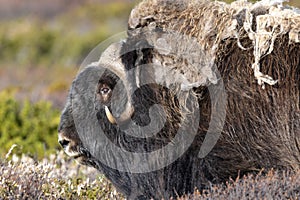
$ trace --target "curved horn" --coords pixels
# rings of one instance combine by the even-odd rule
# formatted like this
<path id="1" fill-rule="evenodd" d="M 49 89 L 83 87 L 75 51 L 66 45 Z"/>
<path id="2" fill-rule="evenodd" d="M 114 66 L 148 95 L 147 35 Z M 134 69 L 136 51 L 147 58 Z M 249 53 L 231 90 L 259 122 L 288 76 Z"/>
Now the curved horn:
<path id="1" fill-rule="evenodd" d="M 107 106 L 105 106 L 105 110 L 106 116 L 110 123 L 112 124 L 116 124 L 117 123 L 115 118 L 112 114 Z"/>
<path id="2" fill-rule="evenodd" d="M 113 116 L 111 112 L 109 111 L 108 107 L 105 107 L 105 112 L 108 119 L 111 123 L 116 124 L 114 123 L 120 124 L 124 123 L 130 119 L 134 112 L 134 108 L 132 105 L 131 95 L 132 93 L 130 85 L 127 79 L 126 72 L 126 70 L 123 63 L 122 64 L 121 55 L 121 51 L 123 43 L 123 41 L 112 44 L 108 47 L 102 54 L 99 61 L 99 65 L 104 66 L 102 67 L 106 68 L 114 73 L 120 78 L 124 85 L 127 93 L 127 98 L 128 100 L 125 107 L 124 111 L 118 116 Z"/>

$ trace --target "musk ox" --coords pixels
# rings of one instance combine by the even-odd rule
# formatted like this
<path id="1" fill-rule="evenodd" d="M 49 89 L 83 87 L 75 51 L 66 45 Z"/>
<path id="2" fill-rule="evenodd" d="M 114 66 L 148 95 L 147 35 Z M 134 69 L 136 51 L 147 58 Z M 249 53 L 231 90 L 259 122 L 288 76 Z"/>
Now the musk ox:
<path id="1" fill-rule="evenodd" d="M 128 37 L 109 46 L 102 54 L 99 61 L 93 63 L 82 70 L 72 84 L 65 108 L 62 113 L 59 129 L 59 141 L 68 155 L 73 157 L 81 163 L 95 167 L 102 173 L 129 199 L 162 199 L 191 192 L 196 188 L 204 188 L 210 183 L 218 183 L 238 175 L 270 168 L 299 170 L 300 166 L 300 13 L 297 9 L 272 3 L 267 4 L 260 2 L 254 4 L 243 1 L 238 1 L 231 4 L 197 0 L 190 1 L 172 0 L 145 0 L 134 8 L 129 18 Z"/>

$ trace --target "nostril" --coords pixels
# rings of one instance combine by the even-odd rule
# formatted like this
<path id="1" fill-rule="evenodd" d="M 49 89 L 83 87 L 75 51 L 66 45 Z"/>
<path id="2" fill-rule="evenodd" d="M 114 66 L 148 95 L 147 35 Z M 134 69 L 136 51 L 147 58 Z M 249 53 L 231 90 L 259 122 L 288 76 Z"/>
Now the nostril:
<path id="1" fill-rule="evenodd" d="M 59 143 L 63 148 L 67 148 L 65 147 L 69 145 L 68 144 L 71 142 L 67 140 L 60 140 Z"/>

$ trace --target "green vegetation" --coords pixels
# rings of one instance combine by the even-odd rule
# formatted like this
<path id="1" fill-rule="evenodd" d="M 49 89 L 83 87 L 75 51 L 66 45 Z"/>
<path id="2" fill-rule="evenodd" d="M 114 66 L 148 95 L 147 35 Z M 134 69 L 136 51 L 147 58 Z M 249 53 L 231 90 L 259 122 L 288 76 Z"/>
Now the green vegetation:
<path id="1" fill-rule="evenodd" d="M 5 155 L 14 144 L 18 145 L 15 153 L 19 154 L 26 153 L 39 159 L 43 158 L 44 156 L 55 152 L 59 147 L 57 141 L 57 128 L 59 121 L 59 111 L 53 108 L 49 102 L 43 102 L 31 103 L 26 99 L 22 104 L 15 100 L 14 97 L 13 92 L 3 91 L 0 94 L 0 143 L 0 155 Z"/>

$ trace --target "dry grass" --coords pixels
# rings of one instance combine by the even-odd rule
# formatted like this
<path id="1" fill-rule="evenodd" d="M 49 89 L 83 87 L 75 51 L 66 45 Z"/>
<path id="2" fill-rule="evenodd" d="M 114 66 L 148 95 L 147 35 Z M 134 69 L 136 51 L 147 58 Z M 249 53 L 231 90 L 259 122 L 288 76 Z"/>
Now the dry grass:
<path id="1" fill-rule="evenodd" d="M 49 156 L 50 158 L 37 162 L 26 156 L 19 157 L 13 156 L 10 161 L 0 159 L 0 199 L 79 199 L 119 199 L 122 197 L 105 178 L 94 169 L 78 165 L 73 161 L 66 158 L 64 154 L 61 152 L 56 155 Z"/>
<path id="2" fill-rule="evenodd" d="M 218 185 L 211 185 L 208 189 L 201 192 L 196 190 L 193 195 L 189 195 L 179 199 L 181 200 L 194 199 L 295 199 L 299 199 L 300 193 L 300 171 L 297 172 L 279 171 L 272 170 L 263 175 L 263 171 L 256 175 L 250 174 L 241 178 L 237 178 L 236 180 L 229 180 L 226 184 Z"/>
<path id="3" fill-rule="evenodd" d="M 10 156 L 9 160 L 0 159 L 0 199 L 125 199 L 115 189 L 107 179 L 96 171 L 95 169 L 79 165 L 72 160 L 68 159 L 61 151 L 57 155 L 53 155 L 48 158 L 38 162 L 26 156 L 18 157 L 14 156 Z M 300 171 L 296 172 L 278 171 L 272 170 L 266 173 L 262 171 L 256 175 L 251 174 L 243 177 L 232 180 L 220 185 L 212 185 L 204 191 L 195 190 L 194 194 L 176 198 L 180 200 L 195 199 L 295 199 L 299 199 L 300 193 Z"/>

